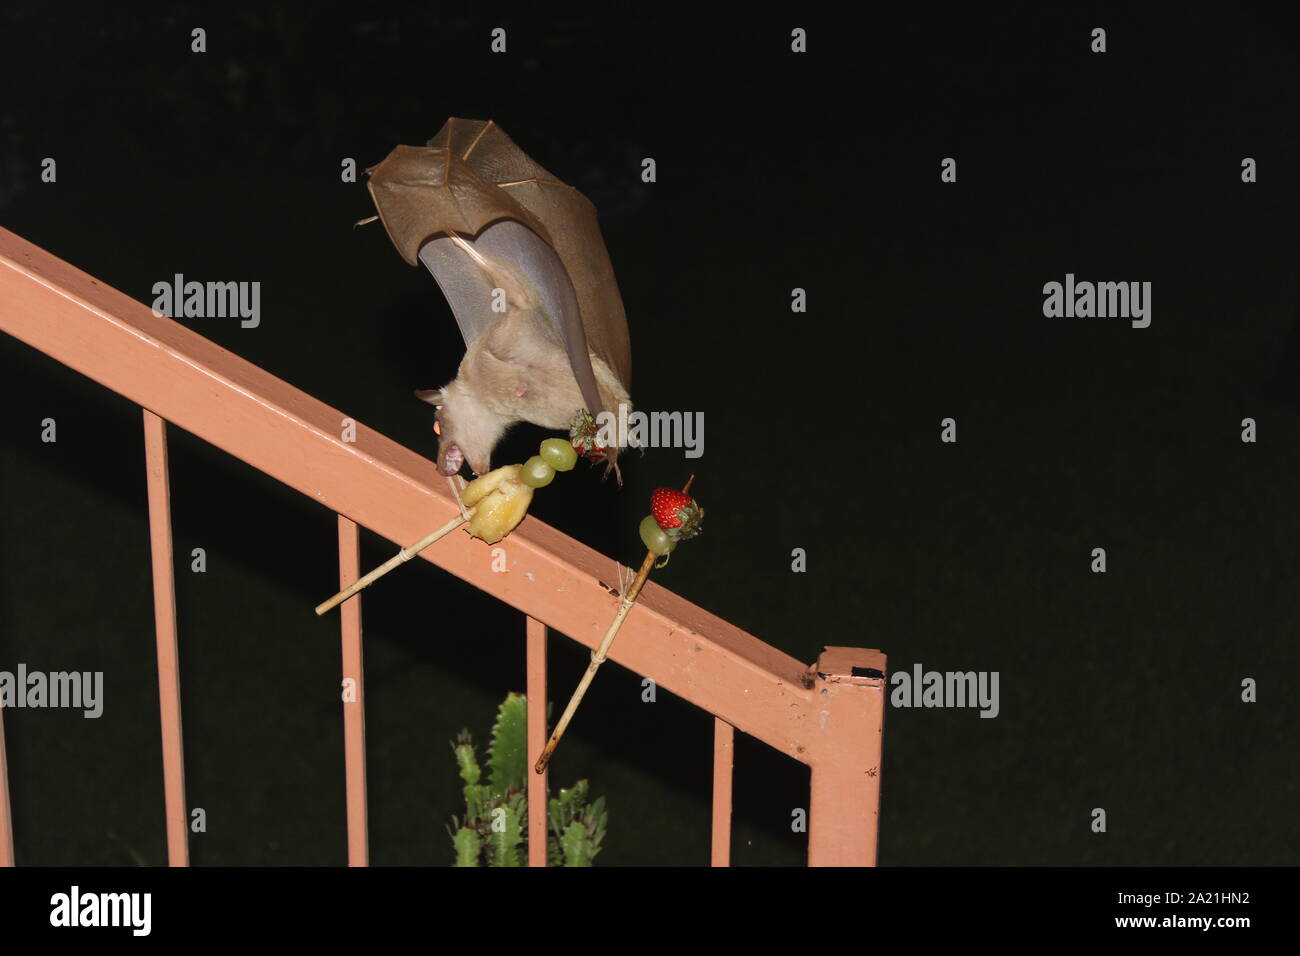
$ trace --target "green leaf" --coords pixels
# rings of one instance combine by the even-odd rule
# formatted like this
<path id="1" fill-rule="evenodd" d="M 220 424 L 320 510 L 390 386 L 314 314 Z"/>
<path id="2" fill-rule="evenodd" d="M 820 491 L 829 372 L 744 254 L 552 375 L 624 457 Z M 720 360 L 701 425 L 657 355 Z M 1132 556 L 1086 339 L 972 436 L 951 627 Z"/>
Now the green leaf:
<path id="1" fill-rule="evenodd" d="M 481 775 L 481 771 L 477 762 L 474 746 L 467 732 L 463 731 L 461 736 L 453 745 L 453 750 L 458 764 L 460 776 L 466 784 L 473 785 L 479 782 Z"/>
<path id="2" fill-rule="evenodd" d="M 564 819 L 564 814 L 562 806 L 558 798 L 551 798 L 548 805 L 548 822 L 550 833 L 554 835 L 554 839 L 548 839 L 548 866 L 562 866 L 564 862 L 564 857 L 560 842 L 560 838 L 569 821 Z"/>
<path id="3" fill-rule="evenodd" d="M 467 785 L 463 788 L 467 808 L 465 824 L 470 825 L 482 825 L 488 810 L 493 803 L 495 797 L 486 785 Z"/>
<path id="4" fill-rule="evenodd" d="M 496 867 L 519 867 L 520 863 L 518 849 L 523 839 L 522 829 L 520 823 L 520 806 L 518 802 L 512 801 L 505 806 L 494 807 L 489 817 L 488 843 L 490 854 L 490 865 Z"/>
<path id="5" fill-rule="evenodd" d="M 456 861 L 454 865 L 458 867 L 477 867 L 480 849 L 480 838 L 476 832 L 467 828 L 462 828 L 454 836 L 453 843 L 456 853 Z"/>
<path id="6" fill-rule="evenodd" d="M 452 745 L 462 781 L 466 810 L 463 820 L 453 816 L 448 831 L 456 851 L 456 866 L 520 866 L 528 842 L 524 824 L 527 819 L 527 702 L 524 694 L 510 693 L 499 707 L 487 754 L 487 783 L 479 763 L 471 735 L 463 729 Z M 589 782 L 582 779 L 569 788 L 562 789 L 547 803 L 548 836 L 546 854 L 549 866 L 590 866 L 594 857 L 600 852 L 607 821 L 604 796 L 588 804 Z"/>
<path id="7" fill-rule="evenodd" d="M 607 814 L 605 807 L 605 797 L 602 795 L 587 808 L 582 817 L 582 821 L 587 825 L 590 836 L 591 854 L 592 859 L 600 852 L 602 842 L 606 832 Z"/>
<path id="8" fill-rule="evenodd" d="M 586 826 L 580 822 L 574 822 L 565 830 L 561 840 L 566 867 L 580 867 L 591 866 L 592 853 L 590 840 Z"/>
<path id="9" fill-rule="evenodd" d="M 564 831 L 573 819 L 571 803 L 559 798 L 551 798 L 548 809 L 548 819 L 550 828 L 557 838 L 561 837 Z"/>
<path id="10" fill-rule="evenodd" d="M 503 794 L 512 789 L 523 789 L 527 771 L 527 715 L 526 696 L 516 693 L 510 693 L 500 706 L 495 724 L 493 728 L 488 760 L 491 787 L 495 793 Z"/>

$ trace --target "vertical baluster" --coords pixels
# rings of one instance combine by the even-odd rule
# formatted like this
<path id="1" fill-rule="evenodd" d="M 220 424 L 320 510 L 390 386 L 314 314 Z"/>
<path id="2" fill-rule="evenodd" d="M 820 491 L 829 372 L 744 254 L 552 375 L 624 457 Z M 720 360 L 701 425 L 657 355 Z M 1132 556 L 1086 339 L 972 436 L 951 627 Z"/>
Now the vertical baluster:
<path id="1" fill-rule="evenodd" d="M 547 664 L 546 627 L 529 616 L 526 627 L 527 707 L 528 740 L 527 745 L 529 866 L 547 866 L 547 808 L 548 800 L 547 783 L 549 770 L 537 775 L 532 769 L 548 741 L 548 728 L 546 722 L 546 674 Z"/>
<path id="2" fill-rule="evenodd" d="M 368 866 L 368 830 L 364 706 L 364 679 L 361 613 L 361 594 L 356 594 L 340 607 L 342 668 L 345 690 L 343 701 L 345 756 L 345 775 L 349 866 Z M 338 515 L 339 554 L 339 589 L 347 588 L 360 577 L 359 536 L 357 525 L 346 517 Z"/>
<path id="3" fill-rule="evenodd" d="M 0 706 L 0 867 L 14 867 L 14 853 L 9 794 L 9 789 L 3 718 L 3 708 Z"/>
<path id="4" fill-rule="evenodd" d="M 156 645 L 162 741 L 166 822 L 169 866 L 188 866 L 188 834 L 185 798 L 183 744 L 179 680 L 168 462 L 165 421 L 147 409 L 143 409 L 156 633 Z"/>
<path id="5" fill-rule="evenodd" d="M 734 751 L 734 728 L 727 722 L 715 717 L 712 813 L 712 865 L 716 867 L 728 867 L 730 862 Z"/>

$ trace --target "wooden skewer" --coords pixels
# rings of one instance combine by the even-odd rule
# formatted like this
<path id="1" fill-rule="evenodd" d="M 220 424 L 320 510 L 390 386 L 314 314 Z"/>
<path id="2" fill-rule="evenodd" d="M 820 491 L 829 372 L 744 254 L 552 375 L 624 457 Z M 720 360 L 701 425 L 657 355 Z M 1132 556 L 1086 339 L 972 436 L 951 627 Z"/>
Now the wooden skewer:
<path id="1" fill-rule="evenodd" d="M 458 475 L 454 476 L 448 476 L 448 482 L 461 514 L 468 522 L 471 513 L 467 510 L 462 501 L 460 495 L 465 486 L 463 480 Z"/>
<path id="2" fill-rule="evenodd" d="M 658 556 L 649 550 L 640 568 L 624 596 L 614 619 L 599 647 L 592 652 L 589 664 L 547 744 L 534 766 L 535 773 L 540 774 L 544 772 L 579 704 L 583 698 L 629 612 L 637 600 Z M 688 492 L 695 476 L 691 475 L 682 491 Z"/>
<path id="3" fill-rule="evenodd" d="M 533 768 L 538 775 L 544 771 L 568 725 L 614 640 L 649 575 L 657 556 L 649 551 L 621 604 L 615 618 L 598 649 L 592 651 L 589 665 L 570 700 L 544 750 Z"/>
<path id="4" fill-rule="evenodd" d="M 399 565 L 408 561 L 439 539 L 453 531 L 472 517 L 475 509 L 472 508 L 452 519 L 446 524 L 414 544 L 401 550 L 390 559 L 315 608 L 315 613 L 319 616 L 329 611 L 392 570 Z"/>

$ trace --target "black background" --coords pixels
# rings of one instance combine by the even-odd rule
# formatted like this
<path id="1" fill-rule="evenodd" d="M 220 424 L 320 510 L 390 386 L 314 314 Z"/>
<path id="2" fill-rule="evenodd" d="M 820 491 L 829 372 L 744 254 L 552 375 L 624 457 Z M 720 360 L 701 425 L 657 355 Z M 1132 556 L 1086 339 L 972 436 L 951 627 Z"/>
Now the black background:
<path id="1" fill-rule="evenodd" d="M 709 523 L 657 580 L 805 662 L 828 643 L 883 648 L 892 668 L 999 671 L 1002 712 L 890 709 L 886 725 L 880 857 L 882 864 L 1290 864 L 1300 846 L 1296 729 L 1297 511 L 1296 48 L 1286 23 L 1234 12 L 1231 19 L 1072 13 L 838 20 L 799 8 L 777 15 L 508 14 L 437 6 L 328 15 L 275 2 L 238 14 L 178 3 L 160 12 L 12 6 L 0 15 L 0 224 L 140 300 L 169 277 L 261 281 L 263 320 L 186 319 L 203 335 L 431 458 L 430 410 L 409 393 L 453 378 L 464 346 L 431 277 L 402 263 L 379 227 L 351 228 L 373 210 L 363 185 L 339 182 L 343 159 L 372 166 L 398 143 L 423 144 L 450 115 L 497 120 L 526 152 L 595 201 L 630 320 L 638 407 L 704 412 L 705 456 L 694 463 L 667 449 L 628 460 L 623 490 L 580 472 L 537 497 L 532 514 L 633 565 L 648 491 L 694 474 Z M 106 714 L 6 711 L 16 845 L 20 864 L 165 863 L 141 425 L 137 407 L 14 340 L 3 338 L 5 422 L 0 432 L 0 668 L 105 670 Z M 337 579 L 332 515 L 175 428 L 171 442 L 189 804 L 207 809 L 210 830 L 190 840 L 196 864 L 338 864 L 345 860 L 337 623 L 310 614 Z M 446 823 L 461 801 L 448 741 L 463 725 L 485 737 L 497 700 L 523 685 L 523 623 L 518 614 L 420 561 L 377 585 L 365 600 L 372 861 L 388 865 L 450 862 Z M 706 864 L 712 718 L 667 694 L 643 705 L 637 675 L 606 666 L 552 766 L 555 786 L 585 776 L 610 805 L 609 834 L 599 864 Z M 743 736 L 737 740 L 735 863 L 798 864 L 806 849 L 789 816 L 807 803 L 807 770 Z M 1153 323 L 1043 317 L 1042 285 L 1070 273 L 1084 279 L 1152 282 Z M 586 654 L 559 634 L 551 639 L 553 696 L 568 694 Z M 526 458 L 543 432 L 522 425 L 496 453 L 498 462 Z M 363 566 L 385 560 L 393 545 L 366 534 Z M 808 54 L 789 52 L 794 26 L 809 30 Z M 808 290 L 808 314 L 790 314 L 792 288 Z M 1239 702 L 1245 677 L 1259 681 L 1259 704 Z M 945 416 L 958 420 L 958 444 L 938 441 Z M 209 571 L 190 574 L 187 554 L 204 547 Z M 958 160 L 958 183 L 939 182 L 942 158 Z M 1108 573 L 1089 572 L 1092 548 L 1107 549 Z M 192 28 L 207 29 L 207 53 L 189 52 Z M 1239 441 L 1245 416 L 1259 422 L 1258 443 Z M 1259 183 L 1240 182 L 1245 156 L 1258 161 Z M 39 181 L 44 157 L 57 159 L 58 183 Z M 1107 809 L 1108 832 L 1090 832 L 1092 808 Z M 58 443 L 39 441 L 44 417 L 58 421 Z M 508 53 L 488 50 L 496 26 L 507 29 Z M 790 572 L 794 547 L 808 550 L 807 573 Z M 1096 26 L 1108 30 L 1108 52 L 1089 51 Z M 658 182 L 640 182 L 645 156 L 656 159 Z"/>

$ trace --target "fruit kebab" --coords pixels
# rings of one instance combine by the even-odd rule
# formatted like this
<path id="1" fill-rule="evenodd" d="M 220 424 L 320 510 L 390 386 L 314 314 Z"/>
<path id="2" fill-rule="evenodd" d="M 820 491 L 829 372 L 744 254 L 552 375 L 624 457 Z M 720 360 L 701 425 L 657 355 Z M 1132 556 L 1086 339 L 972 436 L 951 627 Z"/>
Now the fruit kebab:
<path id="1" fill-rule="evenodd" d="M 547 486 L 558 471 L 569 471 L 575 466 L 579 453 L 570 442 L 560 438 L 548 438 L 541 443 L 538 454 L 521 465 L 510 465 L 493 470 L 469 483 L 459 495 L 461 514 L 414 544 L 401 550 L 387 561 L 315 608 L 318 616 L 326 613 L 398 566 L 408 561 L 438 540 L 467 522 L 467 532 L 489 544 L 495 544 L 508 535 L 523 519 L 531 502 L 534 489 Z"/>
<path id="2" fill-rule="evenodd" d="M 678 542 L 700 534 L 704 511 L 688 493 L 695 476 L 691 476 L 682 490 L 658 488 L 651 495 L 651 514 L 644 517 L 639 528 L 640 536 L 648 550 L 639 570 L 624 595 L 614 619 L 599 647 L 592 651 L 590 662 L 546 746 L 533 768 L 538 775 L 544 771 L 578 706 L 604 660 L 630 610 L 634 606 L 653 567 L 666 565 Z M 662 563 L 655 565 L 659 557 L 663 558 Z"/>

